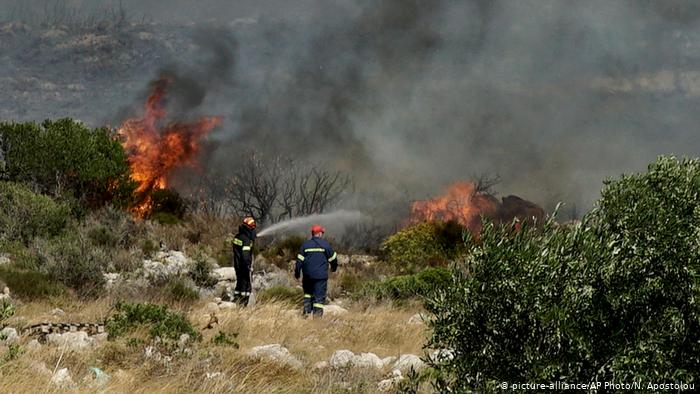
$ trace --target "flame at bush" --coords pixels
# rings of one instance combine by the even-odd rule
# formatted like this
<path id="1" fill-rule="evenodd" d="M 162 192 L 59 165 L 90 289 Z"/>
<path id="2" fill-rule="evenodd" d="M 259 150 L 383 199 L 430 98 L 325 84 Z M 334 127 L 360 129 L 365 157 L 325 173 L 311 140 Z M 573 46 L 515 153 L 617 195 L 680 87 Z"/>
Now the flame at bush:
<path id="1" fill-rule="evenodd" d="M 194 164 L 196 157 L 200 150 L 200 140 L 221 123 L 221 117 L 204 117 L 192 122 L 166 122 L 167 112 L 163 104 L 170 79 L 162 78 L 154 82 L 153 89 L 146 102 L 143 117 L 127 119 L 117 132 L 128 155 L 132 178 L 138 183 L 136 193 L 139 201 L 137 210 L 145 205 L 152 191 L 167 187 L 169 174 L 176 168 Z"/>
<path id="2" fill-rule="evenodd" d="M 484 219 L 499 223 L 510 223 L 516 221 L 514 229 L 519 230 L 522 223 L 528 223 L 535 225 L 543 223 L 545 216 L 544 210 L 536 204 L 516 196 L 510 195 L 499 200 L 487 193 L 478 190 L 475 182 L 457 182 L 449 187 L 444 194 L 433 199 L 414 202 L 411 207 L 410 223 L 416 223 L 426 221 L 454 221 L 468 229 L 471 233 L 476 235 L 480 233 Z"/>
<path id="3" fill-rule="evenodd" d="M 455 221 L 467 228 L 473 233 L 480 232 L 483 216 L 491 218 L 495 216 L 499 207 L 499 201 L 491 195 L 483 193 L 477 191 L 475 182 L 457 182 L 449 187 L 444 194 L 430 200 L 418 201 L 414 202 L 411 207 L 411 222 L 432 221 Z"/>

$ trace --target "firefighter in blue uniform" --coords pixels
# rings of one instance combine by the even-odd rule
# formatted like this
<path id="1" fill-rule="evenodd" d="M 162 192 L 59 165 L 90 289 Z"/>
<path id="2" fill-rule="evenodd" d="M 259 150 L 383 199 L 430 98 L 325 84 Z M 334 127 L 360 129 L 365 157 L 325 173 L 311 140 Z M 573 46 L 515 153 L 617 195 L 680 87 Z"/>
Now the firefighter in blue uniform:
<path id="1" fill-rule="evenodd" d="M 312 237 L 303 243 L 298 254 L 295 266 L 295 278 L 298 280 L 303 272 L 302 286 L 304 293 L 304 314 L 307 315 L 312 313 L 316 316 L 322 316 L 326 297 L 329 265 L 332 272 L 337 271 L 337 255 L 327 241 L 322 238 L 325 232 L 324 228 L 318 225 L 314 225 L 311 229 Z"/>
<path id="2" fill-rule="evenodd" d="M 236 274 L 236 284 L 233 296 L 233 301 L 243 306 L 247 306 L 252 290 L 251 280 L 252 268 L 252 249 L 256 236 L 255 227 L 256 229 L 256 223 L 253 217 L 246 217 L 240 226 L 238 233 L 233 240 L 233 264 Z"/>

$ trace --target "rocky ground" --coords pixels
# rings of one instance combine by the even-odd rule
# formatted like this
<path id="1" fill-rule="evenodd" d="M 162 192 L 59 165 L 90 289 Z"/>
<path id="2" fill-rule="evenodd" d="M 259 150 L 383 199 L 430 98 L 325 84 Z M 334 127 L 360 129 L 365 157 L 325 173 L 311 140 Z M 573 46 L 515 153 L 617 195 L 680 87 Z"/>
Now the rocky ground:
<path id="1" fill-rule="evenodd" d="M 215 267 L 211 273 L 219 281 L 213 288 L 200 288 L 201 299 L 195 304 L 172 306 L 185 314 L 202 336 L 198 341 L 184 333 L 176 343 L 108 337 L 107 333 L 68 332 L 51 334 L 41 337 L 24 333 L 23 328 L 39 322 L 102 322 L 112 314 L 115 300 L 125 294 L 132 294 L 153 281 L 179 275 L 192 268 L 193 261 L 180 251 L 163 250 L 143 262 L 143 269 L 127 277 L 116 273 L 106 273 L 108 294 L 94 301 L 54 300 L 27 302 L 12 299 L 11 289 L 5 289 L 4 301 L 13 301 L 15 312 L 0 333 L 0 379 L 11 392 L 29 392 L 41 387 L 50 392 L 126 392 L 332 392 L 394 392 L 410 373 L 423 370 L 427 358 L 450 357 L 449 351 L 423 350 L 429 332 L 421 306 L 411 304 L 400 307 L 384 304 L 369 305 L 342 298 L 332 299 L 322 319 L 303 318 L 299 305 L 277 300 L 252 303 L 246 308 L 222 300 L 220 294 L 235 283 L 235 274 L 230 267 Z M 287 271 L 266 263 L 261 256 L 254 282 L 254 292 L 259 293 L 274 286 L 293 287 L 298 285 Z M 341 256 L 341 269 L 348 264 L 373 264 L 373 256 Z M 223 333 L 234 340 L 223 343 L 217 340 Z"/>

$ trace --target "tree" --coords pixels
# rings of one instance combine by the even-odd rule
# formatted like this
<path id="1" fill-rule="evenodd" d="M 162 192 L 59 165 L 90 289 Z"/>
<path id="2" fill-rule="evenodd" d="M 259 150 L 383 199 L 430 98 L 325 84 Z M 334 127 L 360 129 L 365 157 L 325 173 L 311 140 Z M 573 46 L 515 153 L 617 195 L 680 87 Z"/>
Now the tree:
<path id="1" fill-rule="evenodd" d="M 127 156 L 122 147 L 110 130 L 106 128 L 91 129 L 80 123 L 70 119 L 61 119 L 56 121 L 45 121 L 41 125 L 34 123 L 0 123 L 0 149 L 3 153 L 5 164 L 1 178 L 11 181 L 24 183 L 41 193 L 53 195 L 57 197 L 72 197 L 89 206 L 99 206 L 111 201 L 125 205 L 133 190 Z"/>
<path id="2" fill-rule="evenodd" d="M 226 195 L 230 206 L 240 215 L 250 215 L 262 222 L 274 222 L 289 218 L 323 212 L 338 200 L 351 184 L 350 177 L 339 172 L 322 169 L 313 165 L 304 165 L 290 158 L 278 157 L 268 159 L 258 152 L 250 152 L 243 163 L 227 182 Z"/>

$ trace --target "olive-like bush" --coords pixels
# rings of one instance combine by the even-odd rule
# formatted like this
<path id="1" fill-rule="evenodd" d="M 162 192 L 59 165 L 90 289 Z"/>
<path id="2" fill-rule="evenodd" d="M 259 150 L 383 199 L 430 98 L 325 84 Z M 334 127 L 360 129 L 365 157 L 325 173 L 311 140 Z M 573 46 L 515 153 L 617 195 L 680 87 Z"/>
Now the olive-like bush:
<path id="1" fill-rule="evenodd" d="M 478 244 L 474 245 L 464 262 L 454 266 L 452 283 L 430 299 L 425 307 L 434 314 L 430 347 L 451 350 L 454 358 L 433 363 L 437 376 L 434 382 L 440 392 L 493 391 L 500 382 L 549 382 L 556 381 L 583 382 L 697 382 L 700 378 L 700 227 L 700 161 L 663 157 L 648 167 L 648 172 L 606 182 L 597 206 L 579 224 L 561 227 L 551 220 L 539 229 L 525 227 L 516 233 L 493 225 L 486 226 Z"/>

